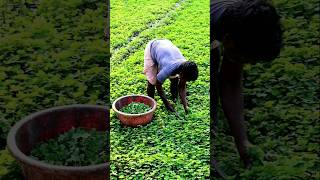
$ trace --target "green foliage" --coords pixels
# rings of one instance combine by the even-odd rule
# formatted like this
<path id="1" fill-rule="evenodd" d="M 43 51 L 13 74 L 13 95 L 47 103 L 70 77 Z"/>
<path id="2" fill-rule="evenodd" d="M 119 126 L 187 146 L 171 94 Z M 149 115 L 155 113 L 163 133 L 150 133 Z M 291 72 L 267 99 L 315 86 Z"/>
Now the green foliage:
<path id="1" fill-rule="evenodd" d="M 87 130 L 80 128 L 74 128 L 60 135 L 56 138 L 50 139 L 46 142 L 40 143 L 33 148 L 31 152 L 31 157 L 36 159 L 42 161 L 55 165 L 76 166 L 83 166 L 99 164 L 104 163 L 107 159 L 108 155 L 106 149 L 110 149 L 107 145 L 108 140 L 107 133 L 94 130 Z"/>
<path id="2" fill-rule="evenodd" d="M 0 97 L 0 150 L 4 149 L 6 145 L 6 136 L 11 126 L 20 119 L 34 112 L 55 106 L 73 104 L 96 104 L 107 105 L 109 102 L 108 74 L 109 68 L 109 59 L 110 55 L 108 45 L 104 40 L 104 32 L 107 22 L 106 14 L 107 12 L 106 1 L 96 0 L 63 0 L 59 1 L 53 0 L 30 0 L 26 1 L 14 0 L 0 0 Z M 14 179 L 11 173 L 17 173 L 18 168 L 11 168 L 7 174 L 7 179 Z M 1 163 L 0 169 L 3 167 Z"/>
<path id="3" fill-rule="evenodd" d="M 0 180 L 4 180 L 8 179 L 13 180 L 21 180 L 22 178 L 21 170 L 19 166 L 12 156 L 10 154 L 7 149 L 5 149 L 0 151 Z"/>
<path id="4" fill-rule="evenodd" d="M 169 10 L 173 8 L 175 3 L 179 2 L 179 0 L 173 0 L 159 1 L 151 0 L 153 1 L 139 0 L 135 1 L 129 0 L 115 0 L 110 2 L 111 6 L 110 15 L 111 15 L 110 22 L 111 22 L 110 26 L 111 36 L 111 51 L 115 51 L 126 45 L 131 40 L 139 35 L 141 31 L 145 30 L 151 27 L 154 23 L 156 21 L 164 17 Z"/>
<path id="5" fill-rule="evenodd" d="M 12 162 L 13 162 L 13 157 L 11 156 L 10 155 L 8 151 L 6 150 L 1 150 L 0 153 L 0 176 L 5 175 L 3 174 L 7 174 L 8 170 L 7 170 L 6 166 Z"/>
<path id="6" fill-rule="evenodd" d="M 311 171 L 315 171 L 318 169 L 315 169 L 314 165 L 316 162 L 316 158 L 317 158 L 315 154 L 304 154 L 303 156 L 296 154 L 291 154 L 289 157 L 285 156 L 281 157 L 277 157 L 277 161 L 271 162 L 265 162 L 264 166 L 257 166 L 253 167 L 250 171 L 246 171 L 239 176 L 243 179 L 251 179 L 266 180 L 273 179 L 276 177 L 278 179 L 303 179 L 307 176 L 310 176 L 313 172 Z M 314 178 L 316 178 L 315 175 Z"/>
<path id="7" fill-rule="evenodd" d="M 218 127 L 218 137 L 215 145 L 217 158 L 222 168 L 230 178 L 247 179 L 319 179 L 319 144 L 318 139 L 320 139 L 319 110 L 319 64 L 320 60 L 319 47 L 319 26 L 320 22 L 319 9 L 319 3 L 315 0 L 300 1 L 298 0 L 274 0 L 275 5 L 282 17 L 282 22 L 284 30 L 284 47 L 279 57 L 270 63 L 261 63 L 245 65 L 244 72 L 245 118 L 247 122 L 247 129 L 250 141 L 258 147 L 250 152 L 254 159 L 258 160 L 251 169 L 246 170 L 239 163 L 239 157 L 237 153 L 228 126 L 221 116 Z"/>
<path id="8" fill-rule="evenodd" d="M 146 105 L 143 103 L 137 103 L 133 102 L 122 108 L 119 110 L 125 113 L 133 114 L 137 114 L 144 113 L 150 110 L 151 108 L 147 105 Z"/>
<path id="9" fill-rule="evenodd" d="M 60 1 L 50 0 L 42 0 L 35 9 L 28 9 L 25 4 L 19 1 L 15 2 L 1 0 L 2 7 L 1 11 L 5 14 L 5 22 L 1 22 L 0 34 L 0 108 L 1 120 L 0 124 L 6 124 L 0 128 L 0 139 L 5 139 L 9 127 L 26 115 L 39 110 L 59 105 L 76 104 L 99 104 L 106 105 L 109 101 L 108 80 L 108 63 L 109 51 L 106 42 L 103 40 L 104 36 L 103 32 L 106 25 L 106 19 L 104 15 L 106 12 L 106 1 L 88 0 L 79 1 L 73 0 Z M 2 149 L 6 144 L 1 144 Z"/>
<path id="10" fill-rule="evenodd" d="M 111 101 L 128 94 L 146 94 L 146 77 L 142 74 L 143 68 L 144 49 L 149 40 L 156 38 L 166 38 L 171 40 L 182 52 L 187 59 L 196 61 L 199 68 L 199 76 L 198 81 L 187 83 L 188 98 L 190 113 L 186 115 L 180 102 L 174 104 L 177 114 L 168 112 L 160 98 L 156 95 L 157 108 L 152 122 L 145 126 L 137 128 L 127 128 L 122 126 L 113 111 L 111 111 L 110 133 L 111 159 L 111 179 L 209 179 L 209 151 L 210 147 L 209 132 L 210 124 L 209 109 L 209 2 L 204 0 L 192 1 L 160 1 L 164 4 L 171 2 L 167 9 L 161 9 L 168 14 L 155 13 L 164 5 L 149 10 L 149 5 L 158 4 L 156 0 L 148 1 L 143 0 L 144 3 L 135 3 L 135 7 L 142 11 L 126 11 L 122 13 L 131 13 L 125 18 L 116 17 L 112 12 L 124 11 L 123 7 L 113 6 L 111 13 L 111 36 L 112 46 L 111 69 L 110 73 Z M 116 44 L 121 43 L 122 39 L 112 38 L 115 36 L 119 37 L 126 33 L 126 26 L 130 26 L 137 21 L 141 22 L 140 16 L 159 16 L 149 24 L 150 28 L 144 28 L 146 24 L 134 28 L 141 29 L 134 38 L 119 48 Z M 167 97 L 171 97 L 169 93 L 169 81 L 165 80 L 164 87 Z M 120 22 L 126 23 L 121 26 L 114 26 Z M 119 3 L 125 5 L 123 1 L 110 3 Z M 133 33 L 123 38 L 128 39 Z M 134 21 L 130 21 L 126 18 L 135 19 Z M 127 1 L 132 4 L 135 1 Z"/>

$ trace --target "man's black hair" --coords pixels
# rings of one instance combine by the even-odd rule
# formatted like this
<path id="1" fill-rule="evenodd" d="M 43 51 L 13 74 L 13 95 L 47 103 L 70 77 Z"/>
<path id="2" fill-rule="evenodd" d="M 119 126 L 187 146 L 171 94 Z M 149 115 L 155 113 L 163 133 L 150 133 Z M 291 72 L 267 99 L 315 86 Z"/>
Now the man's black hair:
<path id="1" fill-rule="evenodd" d="M 270 2 L 266 0 L 243 0 L 235 3 L 234 5 L 227 9 L 221 20 L 221 27 L 224 35 L 228 34 L 234 42 L 236 48 L 244 57 L 255 60 L 260 60 L 267 61 L 275 59 L 279 55 L 282 44 L 282 31 L 280 23 L 280 17 L 277 13 L 276 10 Z"/>
<path id="2" fill-rule="evenodd" d="M 181 71 L 183 74 L 183 75 L 187 80 L 188 81 L 195 81 L 198 77 L 198 68 L 196 64 L 197 63 L 195 63 L 191 61 L 186 61 L 188 62 L 183 63 L 181 67 Z"/>

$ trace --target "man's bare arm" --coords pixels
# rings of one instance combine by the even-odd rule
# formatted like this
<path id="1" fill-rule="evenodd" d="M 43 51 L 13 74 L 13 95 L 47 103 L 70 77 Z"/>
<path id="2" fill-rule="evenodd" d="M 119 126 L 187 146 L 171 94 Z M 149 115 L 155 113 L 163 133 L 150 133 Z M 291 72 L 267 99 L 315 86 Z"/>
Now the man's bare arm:
<path id="1" fill-rule="evenodd" d="M 186 96 L 186 80 L 182 79 L 180 79 L 179 84 L 179 96 L 184 107 L 185 112 L 188 113 L 188 106 Z"/>
<path id="2" fill-rule="evenodd" d="M 160 97 L 162 100 L 164 104 L 169 111 L 174 112 L 174 108 L 173 107 L 170 103 L 166 97 L 165 93 L 162 87 L 162 83 L 157 80 L 156 84 L 156 88 Z"/>
<path id="3" fill-rule="evenodd" d="M 249 165 L 249 160 L 247 156 L 247 148 L 248 142 L 244 123 L 243 106 L 242 83 L 242 71 L 243 65 L 238 63 L 231 62 L 224 59 L 221 66 L 220 86 L 220 90 L 221 102 L 224 113 L 229 123 L 230 128 L 235 140 L 236 145 L 241 158 L 244 161 L 245 165 Z"/>

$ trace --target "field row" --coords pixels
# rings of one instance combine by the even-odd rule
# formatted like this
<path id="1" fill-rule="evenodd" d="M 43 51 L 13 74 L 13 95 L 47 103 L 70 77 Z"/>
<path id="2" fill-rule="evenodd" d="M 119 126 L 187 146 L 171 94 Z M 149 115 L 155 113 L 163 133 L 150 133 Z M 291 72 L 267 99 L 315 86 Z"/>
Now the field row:
<path id="1" fill-rule="evenodd" d="M 157 1 L 154 0 L 150 1 L 143 0 L 133 1 L 111 1 L 110 8 L 110 21 L 111 45 L 111 49 L 112 55 L 118 49 L 119 49 L 126 45 L 132 38 L 138 36 L 140 32 L 141 32 L 149 28 L 157 21 L 163 18 L 169 12 L 175 9 L 176 7 L 181 1 L 177 0 Z"/>

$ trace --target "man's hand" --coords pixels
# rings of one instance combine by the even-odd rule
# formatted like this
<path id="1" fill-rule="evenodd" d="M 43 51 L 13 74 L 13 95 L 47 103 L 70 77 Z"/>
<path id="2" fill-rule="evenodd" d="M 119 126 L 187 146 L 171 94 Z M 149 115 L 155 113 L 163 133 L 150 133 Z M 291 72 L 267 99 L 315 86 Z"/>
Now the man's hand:
<path id="1" fill-rule="evenodd" d="M 185 113 L 188 114 L 189 112 L 189 107 L 187 106 L 183 109 L 185 109 Z"/>
<path id="2" fill-rule="evenodd" d="M 173 112 L 175 112 L 174 108 L 172 104 L 168 102 L 169 103 L 165 104 L 166 107 L 168 111 Z"/>
<path id="3" fill-rule="evenodd" d="M 159 95 L 168 111 L 174 112 L 175 111 L 173 107 L 167 99 L 165 95 L 164 91 L 162 87 L 162 83 L 157 80 L 156 87 L 157 90 Z"/>

